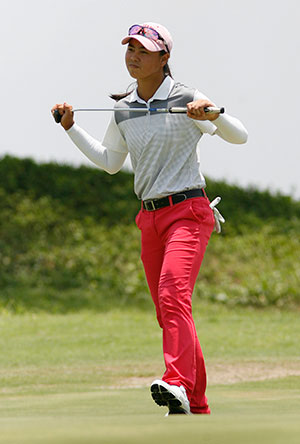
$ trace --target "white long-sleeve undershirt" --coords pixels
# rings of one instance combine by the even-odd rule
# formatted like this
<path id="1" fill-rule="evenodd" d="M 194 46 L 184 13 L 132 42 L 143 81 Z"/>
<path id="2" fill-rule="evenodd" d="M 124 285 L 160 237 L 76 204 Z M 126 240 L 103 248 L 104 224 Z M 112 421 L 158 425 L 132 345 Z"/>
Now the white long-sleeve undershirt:
<path id="1" fill-rule="evenodd" d="M 212 122 L 217 128 L 215 134 L 227 141 L 234 144 L 242 144 L 247 142 L 248 137 L 248 133 L 243 124 L 236 118 L 225 113 L 220 115 L 217 119 Z"/>
<path id="2" fill-rule="evenodd" d="M 75 123 L 67 132 L 67 133 L 71 139 L 80 150 L 88 158 L 96 165 L 110 174 L 114 174 L 118 172 L 122 167 L 124 163 L 128 153 L 124 152 L 115 151 L 106 147 L 101 143 L 90 135 L 84 130 Z"/>

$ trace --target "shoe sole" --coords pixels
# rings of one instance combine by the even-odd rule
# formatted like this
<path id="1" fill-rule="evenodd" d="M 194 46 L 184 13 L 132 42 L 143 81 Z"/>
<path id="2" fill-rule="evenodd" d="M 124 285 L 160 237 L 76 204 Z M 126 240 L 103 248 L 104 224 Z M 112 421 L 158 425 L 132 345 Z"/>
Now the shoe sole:
<path id="1" fill-rule="evenodd" d="M 176 398 L 172 393 L 168 391 L 165 387 L 158 384 L 153 384 L 151 387 L 151 395 L 154 401 L 160 406 L 168 406 L 169 410 L 169 414 L 186 414 L 186 412 L 182 406 L 182 405 L 181 401 Z"/>

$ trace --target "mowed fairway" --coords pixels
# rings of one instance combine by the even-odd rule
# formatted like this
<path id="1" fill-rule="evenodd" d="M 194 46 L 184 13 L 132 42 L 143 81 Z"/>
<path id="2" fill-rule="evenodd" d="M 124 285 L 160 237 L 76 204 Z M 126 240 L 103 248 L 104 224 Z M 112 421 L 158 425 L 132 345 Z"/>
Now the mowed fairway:
<path id="1" fill-rule="evenodd" d="M 0 443 L 178 443 L 186 442 L 227 443 L 300 443 L 300 331 L 299 312 L 260 311 L 245 309 L 232 310 L 208 305 L 193 310 L 199 335 L 206 358 L 209 384 L 207 393 L 212 411 L 210 416 L 188 416 L 164 417 L 166 409 L 154 405 L 149 393 L 149 385 L 154 378 L 161 376 L 164 369 L 161 353 L 161 334 L 152 313 L 131 310 L 95 314 L 89 312 L 71 315 L 33 315 L 13 316 L 3 314 L 0 319 Z"/>

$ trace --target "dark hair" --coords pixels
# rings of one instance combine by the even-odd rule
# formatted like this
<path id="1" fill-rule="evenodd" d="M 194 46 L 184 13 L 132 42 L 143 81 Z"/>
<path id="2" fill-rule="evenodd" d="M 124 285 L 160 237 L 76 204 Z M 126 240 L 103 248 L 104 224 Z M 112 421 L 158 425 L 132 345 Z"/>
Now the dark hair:
<path id="1" fill-rule="evenodd" d="M 110 94 L 110 96 L 109 97 L 116 101 L 118 101 L 126 97 L 131 94 L 133 90 L 129 90 L 132 84 L 131 83 L 125 93 L 115 94 Z M 163 73 L 164 71 L 165 77 L 169 75 L 172 79 L 173 77 L 168 63 L 166 63 L 163 68 Z M 165 54 L 167 52 L 163 50 L 159 52 L 161 56 Z"/>

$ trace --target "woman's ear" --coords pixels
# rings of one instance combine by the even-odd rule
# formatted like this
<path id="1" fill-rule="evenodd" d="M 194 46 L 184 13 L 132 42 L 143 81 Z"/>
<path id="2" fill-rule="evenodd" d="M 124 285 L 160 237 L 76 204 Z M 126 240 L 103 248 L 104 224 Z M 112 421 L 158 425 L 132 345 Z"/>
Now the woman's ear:
<path id="1" fill-rule="evenodd" d="M 161 66 L 163 67 L 167 64 L 169 57 L 170 59 L 170 54 L 168 53 L 166 53 L 162 55 L 161 58 Z"/>

